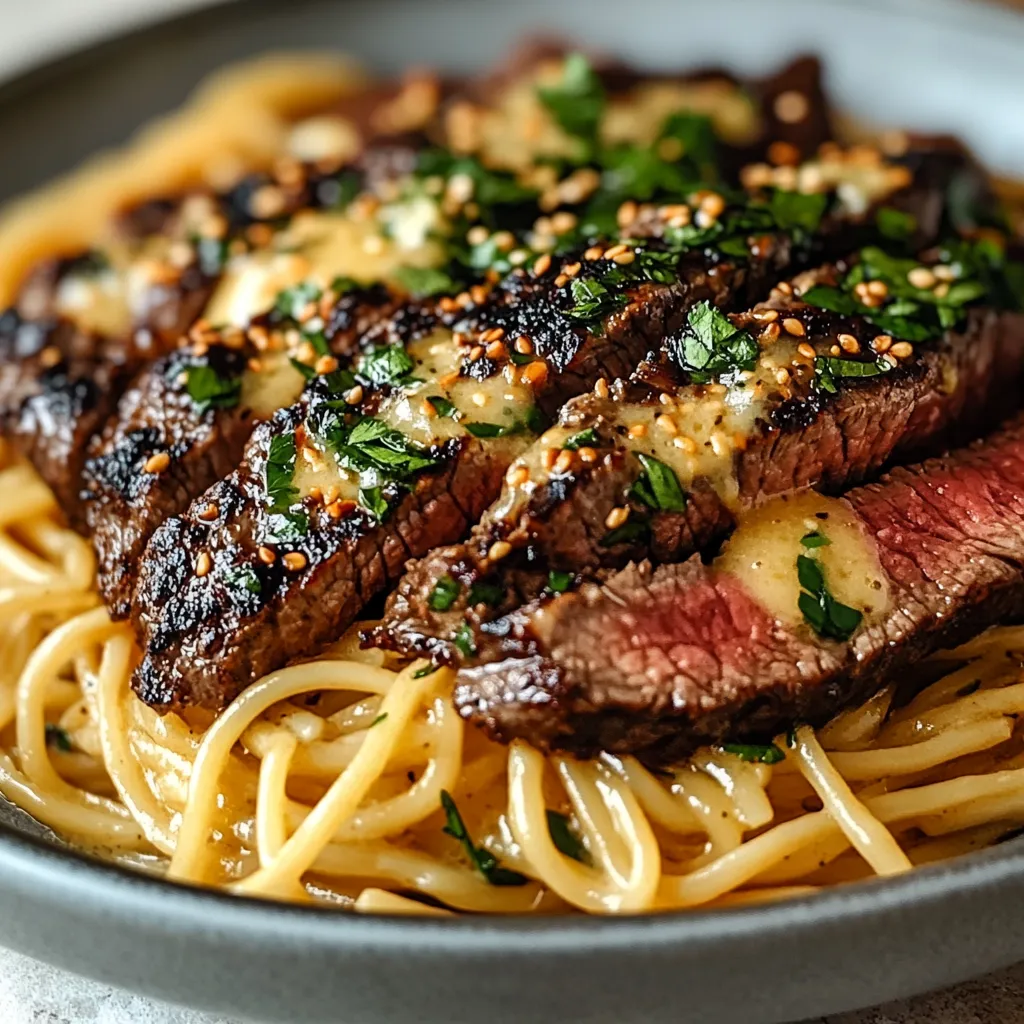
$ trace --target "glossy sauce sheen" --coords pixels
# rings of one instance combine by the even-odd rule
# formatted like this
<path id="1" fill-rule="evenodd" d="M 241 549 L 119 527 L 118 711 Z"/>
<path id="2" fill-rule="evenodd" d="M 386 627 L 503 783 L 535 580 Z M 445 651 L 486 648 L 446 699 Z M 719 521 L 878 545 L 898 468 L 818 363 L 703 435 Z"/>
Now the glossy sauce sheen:
<path id="1" fill-rule="evenodd" d="M 715 569 L 739 579 L 750 594 L 779 621 L 791 626 L 805 623 L 797 602 L 801 591 L 796 561 L 800 555 L 813 557 L 821 567 L 828 588 L 835 599 L 863 613 L 865 625 L 882 618 L 890 606 L 890 582 L 879 561 L 876 544 L 845 501 L 808 491 L 796 495 L 779 497 L 743 515 L 738 526 L 715 561 Z M 830 543 L 809 550 L 800 540 L 813 531 L 822 534 Z"/>

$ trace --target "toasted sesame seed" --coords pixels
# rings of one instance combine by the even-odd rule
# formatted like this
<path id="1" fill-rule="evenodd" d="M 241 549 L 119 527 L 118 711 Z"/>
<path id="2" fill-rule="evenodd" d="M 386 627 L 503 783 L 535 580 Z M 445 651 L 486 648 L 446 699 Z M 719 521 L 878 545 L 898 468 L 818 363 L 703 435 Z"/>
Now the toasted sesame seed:
<path id="1" fill-rule="evenodd" d="M 554 279 L 554 284 L 556 288 L 563 288 L 567 284 L 570 279 L 565 273 L 561 273 Z"/>
<path id="2" fill-rule="evenodd" d="M 716 220 L 721 216 L 725 209 L 726 205 L 725 201 L 721 195 L 712 191 L 702 199 L 700 203 L 700 210 Z"/>
<path id="3" fill-rule="evenodd" d="M 323 355 L 317 359 L 314 368 L 316 373 L 322 375 L 332 373 L 338 369 L 339 364 L 337 359 L 330 355 Z"/>
<path id="4" fill-rule="evenodd" d="M 957 276 L 956 272 L 950 265 L 940 264 L 931 268 L 934 275 L 939 282 L 949 283 L 955 281 Z"/>
<path id="5" fill-rule="evenodd" d="M 884 298 L 888 296 L 889 292 L 888 286 L 884 281 L 878 280 L 872 280 L 864 284 L 867 293 L 872 296 L 878 298 Z"/>
<path id="6" fill-rule="evenodd" d="M 506 478 L 509 485 L 513 487 L 520 486 L 529 480 L 529 470 L 524 466 L 512 466 L 507 473 Z"/>
<path id="7" fill-rule="evenodd" d="M 814 359 L 816 354 L 812 346 L 805 342 L 803 342 L 798 345 L 797 350 L 800 355 L 807 359 Z"/>
<path id="8" fill-rule="evenodd" d="M 157 474 L 162 472 L 168 468 L 170 464 L 170 455 L 166 452 L 159 452 L 150 456 L 145 462 L 143 467 L 146 473 Z"/>
<path id="9" fill-rule="evenodd" d="M 926 290 L 933 288 L 937 282 L 936 277 L 932 271 L 926 267 L 915 267 L 915 268 L 908 272 L 907 279 L 913 287 Z"/>
<path id="10" fill-rule="evenodd" d="M 474 405 L 481 408 L 487 405 L 488 399 L 487 395 L 482 391 L 476 391 L 471 395 L 471 400 Z"/>
<path id="11" fill-rule="evenodd" d="M 770 309 L 765 310 L 760 310 L 753 313 L 754 319 L 762 323 L 771 323 L 775 321 L 779 318 L 778 310 Z"/>
<path id="12" fill-rule="evenodd" d="M 574 262 L 563 267 L 563 274 L 570 279 L 576 277 L 581 269 L 581 263 L 578 262 Z"/>
<path id="13" fill-rule="evenodd" d="M 710 441 L 712 449 L 716 455 L 720 457 L 731 452 L 731 446 L 729 438 L 723 433 L 719 431 L 716 431 L 711 434 Z"/>
<path id="14" fill-rule="evenodd" d="M 325 501 L 327 504 L 331 504 L 338 500 L 340 493 L 340 489 L 337 484 L 332 484 L 328 489 L 325 495 Z"/>
<path id="15" fill-rule="evenodd" d="M 486 301 L 489 289 L 485 286 L 480 284 L 476 284 L 470 288 L 470 294 L 473 302 L 478 305 L 482 304 Z"/>
<path id="16" fill-rule="evenodd" d="M 363 400 L 364 392 L 362 385 L 356 385 L 344 394 L 344 399 L 348 405 L 357 405 Z"/>
<path id="17" fill-rule="evenodd" d="M 486 344 L 503 339 L 505 335 L 505 328 L 498 326 L 489 329 L 482 334 L 480 338 L 481 343 Z"/>
<path id="18" fill-rule="evenodd" d="M 829 354 L 834 357 L 838 357 L 842 355 L 842 350 L 838 344 L 832 344 L 829 349 Z"/>
<path id="19" fill-rule="evenodd" d="M 630 437 L 636 439 L 644 437 L 647 433 L 647 425 L 643 423 L 635 423 L 629 427 L 628 433 Z"/>
<path id="20" fill-rule="evenodd" d="M 44 348 L 39 354 L 39 362 L 42 367 L 48 369 L 52 368 L 62 361 L 62 356 L 60 350 L 55 346 L 50 345 Z"/>
<path id="21" fill-rule="evenodd" d="M 878 353 L 886 353 L 892 345 L 893 341 L 892 337 L 887 335 L 879 335 L 872 339 L 871 346 L 874 351 Z"/>
<path id="22" fill-rule="evenodd" d="M 253 357 L 247 360 L 247 367 L 251 372 L 258 373 L 263 370 L 263 363 L 259 358 Z"/>
<path id="23" fill-rule="evenodd" d="M 512 550 L 511 545 L 506 541 L 500 540 L 491 545 L 488 552 L 488 558 L 493 561 L 499 561 L 506 557 Z"/>
<path id="24" fill-rule="evenodd" d="M 778 139 L 770 145 L 767 151 L 769 161 L 779 167 L 796 166 L 800 161 L 800 151 L 793 144 Z"/>
<path id="25" fill-rule="evenodd" d="M 596 380 L 594 387 L 594 392 L 596 396 L 603 399 L 609 397 L 609 387 L 607 382 L 603 377 Z"/>
<path id="26" fill-rule="evenodd" d="M 780 325 L 776 322 L 771 322 L 763 329 L 760 335 L 761 339 L 769 343 L 777 340 L 781 333 Z"/>
<path id="27" fill-rule="evenodd" d="M 472 346 L 469 352 L 469 359 L 472 363 L 478 360 L 484 355 L 484 349 L 482 345 L 478 344 L 473 346 Z"/>
<path id="28" fill-rule="evenodd" d="M 289 552 L 283 556 L 282 561 L 285 567 L 290 571 L 300 571 L 306 567 L 307 563 L 306 556 L 300 552 Z"/>
<path id="29" fill-rule="evenodd" d="M 198 515 L 200 519 L 207 522 L 212 521 L 217 519 L 219 515 L 219 508 L 217 504 L 213 503 L 209 503 Z"/>
<path id="30" fill-rule="evenodd" d="M 596 461 L 598 454 L 595 448 L 588 446 L 583 446 L 578 449 L 577 454 L 581 461 L 586 464 L 590 464 Z"/>
<path id="31" fill-rule="evenodd" d="M 551 470 L 556 462 L 559 452 L 559 450 L 554 448 L 548 448 L 544 450 L 543 457 L 543 465 L 546 470 Z"/>
<path id="32" fill-rule="evenodd" d="M 656 418 L 655 422 L 659 428 L 670 435 L 674 435 L 678 434 L 679 430 L 678 426 L 672 418 L 666 414 L 661 414 Z"/>
<path id="33" fill-rule="evenodd" d="M 594 246 L 587 249 L 584 253 L 584 258 L 588 261 L 593 261 L 602 258 L 603 252 L 603 248 L 599 246 Z"/>
<path id="34" fill-rule="evenodd" d="M 789 382 L 790 378 L 790 371 L 785 368 L 779 368 L 774 375 L 776 382 L 780 384 L 785 384 Z"/>
<path id="35" fill-rule="evenodd" d="M 950 283 L 945 281 L 935 285 L 937 286 L 933 289 L 933 293 L 938 299 L 943 299 L 947 297 L 950 291 Z"/>
<path id="36" fill-rule="evenodd" d="M 613 260 L 618 256 L 628 251 L 628 246 L 624 244 L 620 243 L 609 248 L 604 251 L 603 255 L 604 259 Z"/>
<path id="37" fill-rule="evenodd" d="M 621 204 L 617 211 L 617 223 L 620 228 L 624 228 L 636 219 L 639 208 L 637 203 L 632 200 L 627 200 Z"/>
<path id="38" fill-rule="evenodd" d="M 857 338 L 852 335 L 844 333 L 839 335 L 837 340 L 841 349 L 848 353 L 856 353 L 860 351 L 860 344 Z"/>
<path id="39" fill-rule="evenodd" d="M 499 251 L 507 252 L 513 248 L 515 244 L 515 236 L 509 231 L 505 230 L 497 232 L 493 235 L 491 240 Z"/>
<path id="40" fill-rule="evenodd" d="M 257 553 L 260 561 L 268 565 L 273 564 L 276 560 L 276 553 L 270 548 L 266 546 L 259 546 Z"/>
<path id="41" fill-rule="evenodd" d="M 308 340 L 301 343 L 296 351 L 295 355 L 298 360 L 311 365 L 318 357 L 316 350 Z"/>
<path id="42" fill-rule="evenodd" d="M 793 296 L 793 290 L 792 285 L 787 282 L 781 282 L 776 286 L 775 290 L 785 296 Z"/>
<path id="43" fill-rule="evenodd" d="M 546 363 L 541 360 L 536 360 L 523 367 L 520 372 L 520 379 L 534 387 L 540 386 L 547 379 L 549 371 Z"/>
<path id="44" fill-rule="evenodd" d="M 540 276 L 546 273 L 550 268 L 552 264 L 552 258 L 550 254 L 546 253 L 538 258 L 534 263 L 532 268 L 533 272 L 536 276 Z"/>
<path id="45" fill-rule="evenodd" d="M 505 358 L 508 355 L 506 345 L 500 340 L 495 340 L 488 344 L 485 349 L 486 356 L 490 359 L 496 360 Z"/>
<path id="46" fill-rule="evenodd" d="M 619 506 L 610 510 L 605 519 L 605 525 L 610 531 L 618 528 L 625 524 L 629 517 L 631 511 L 626 507 Z"/>
<path id="47" fill-rule="evenodd" d="M 633 252 L 627 252 L 616 256 L 613 261 L 618 265 L 629 265 L 636 261 L 636 254 Z"/>
<path id="48" fill-rule="evenodd" d="M 522 354 L 532 354 L 533 350 L 533 343 L 527 336 L 520 336 L 515 339 L 514 346 L 517 353 Z"/>
<path id="49" fill-rule="evenodd" d="M 553 473 L 560 475 L 565 474 L 571 470 L 574 460 L 574 452 L 567 450 L 562 450 L 559 454 L 553 467 Z"/>
<path id="50" fill-rule="evenodd" d="M 800 320 L 791 317 L 783 320 L 782 326 L 788 334 L 798 337 L 802 337 L 806 335 L 806 331 L 804 326 Z"/>
<path id="51" fill-rule="evenodd" d="M 578 222 L 578 218 L 573 214 L 567 211 L 561 211 L 554 214 L 551 218 L 551 227 L 556 234 L 563 234 L 573 230 L 576 226 Z"/>
<path id="52" fill-rule="evenodd" d="M 212 567 L 212 560 L 210 554 L 206 551 L 201 551 L 197 557 L 195 565 L 195 575 L 200 578 L 205 577 L 210 571 Z"/>
<path id="53" fill-rule="evenodd" d="M 673 445 L 681 449 L 687 454 L 693 455 L 697 452 L 698 446 L 693 438 L 685 435 L 681 435 L 673 438 Z"/>
<path id="54" fill-rule="evenodd" d="M 911 343 L 904 341 L 900 341 L 893 344 L 889 349 L 889 354 L 899 359 L 909 358 L 913 353 L 913 347 Z"/>

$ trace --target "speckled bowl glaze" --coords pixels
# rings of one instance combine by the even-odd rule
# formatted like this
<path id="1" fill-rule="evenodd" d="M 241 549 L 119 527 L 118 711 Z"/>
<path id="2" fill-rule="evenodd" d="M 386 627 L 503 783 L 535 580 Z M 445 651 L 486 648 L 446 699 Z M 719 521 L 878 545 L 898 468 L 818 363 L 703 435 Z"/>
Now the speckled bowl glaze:
<path id="1" fill-rule="evenodd" d="M 897 880 L 853 885 L 810 899 L 751 909 L 611 920 L 589 918 L 420 920 L 360 917 L 234 898 L 135 876 L 72 852 L 20 812 L 0 803 L 0 943 L 77 972 L 165 999 L 260 1021 L 422 1022 L 516 1024 L 526 1021 L 758 1024 L 814 1017 L 920 992 L 1024 959 L 1024 846 L 1019 842 Z M 800 51 L 816 51 L 826 59 L 831 93 L 848 110 L 879 122 L 961 133 L 997 171 L 1024 175 L 1024 17 L 986 6 L 942 0 L 773 0 L 721 0 L 702 4 L 672 0 L 521 0 L 501 5 L 470 0 L 251 0 L 222 5 L 101 44 L 0 86 L 0 198 L 16 194 L 124 136 L 142 121 L 179 103 L 199 77 L 227 61 L 270 49 L 332 46 L 387 72 L 415 62 L 463 70 L 483 67 L 519 36 L 540 29 L 612 49 L 638 64 L 668 67 L 722 63 L 754 73 Z"/>

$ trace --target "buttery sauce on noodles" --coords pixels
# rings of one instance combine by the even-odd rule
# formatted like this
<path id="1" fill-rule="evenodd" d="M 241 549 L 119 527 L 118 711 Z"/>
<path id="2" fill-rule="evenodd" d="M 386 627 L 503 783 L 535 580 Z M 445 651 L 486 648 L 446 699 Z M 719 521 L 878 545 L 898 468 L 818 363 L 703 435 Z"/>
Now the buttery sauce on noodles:
<path id="1" fill-rule="evenodd" d="M 1024 709 L 1024 628 L 999 628 L 931 661 L 940 678 L 906 702 L 893 685 L 816 732 L 805 726 L 776 741 L 775 763 L 752 762 L 720 749 L 703 750 L 670 772 L 654 774 L 633 758 L 604 757 L 588 763 L 542 754 L 519 741 L 505 748 L 466 728 L 449 701 L 453 674 L 401 663 L 379 650 L 361 651 L 354 629 L 318 659 L 274 672 L 252 685 L 215 721 L 201 714 L 159 716 L 133 696 L 128 685 L 138 652 L 127 625 L 111 623 L 94 589 L 94 563 L 89 544 L 61 523 L 52 495 L 30 469 L 4 452 L 0 475 L 0 793 L 58 832 L 122 864 L 189 882 L 278 899 L 338 903 L 360 911 L 433 915 L 462 911 L 511 914 L 574 911 L 608 914 L 754 903 L 805 894 L 839 882 L 896 872 L 992 844 L 1024 823 L 1024 745 L 1014 723 Z M 287 123 L 287 111 L 346 91 L 354 79 L 340 64 L 264 62 L 256 72 L 229 72 L 184 113 L 135 143 L 132 160 L 94 165 L 51 194 L 24 203 L 4 219 L 0 255 L 14 253 L 4 288 L 41 252 L 63 251 L 91 241 L 114 205 L 141 193 L 143 172 L 162 167 L 157 183 L 167 187 L 214 172 L 195 155 L 215 136 L 229 156 L 257 165 L 293 137 L 306 147 L 351 145 L 343 125 L 312 121 L 302 133 Z M 830 542 L 814 552 L 837 598 L 873 617 L 887 608 L 888 585 L 874 549 L 841 502 L 812 495 L 770 503 L 744 521 L 720 561 L 785 622 L 795 615 L 795 565 L 805 533 L 820 530 Z M 529 397 L 500 379 L 484 394 L 449 394 L 454 404 L 477 403 L 476 419 L 505 424 L 521 416 Z M 413 354 L 427 377 L 444 374 L 447 339 L 434 337 Z M 494 886 L 470 860 L 491 857 L 522 884 Z M 283 395 L 298 384 L 283 370 L 261 384 Z M 333 271 L 357 269 L 333 251 L 321 254 Z M 393 420 L 416 420 L 413 406 L 386 411 Z M 237 282 L 217 299 L 231 309 L 242 283 Z M 185 141 L 191 162 L 169 172 Z M 85 211 L 80 224 L 66 224 L 67 209 Z"/>

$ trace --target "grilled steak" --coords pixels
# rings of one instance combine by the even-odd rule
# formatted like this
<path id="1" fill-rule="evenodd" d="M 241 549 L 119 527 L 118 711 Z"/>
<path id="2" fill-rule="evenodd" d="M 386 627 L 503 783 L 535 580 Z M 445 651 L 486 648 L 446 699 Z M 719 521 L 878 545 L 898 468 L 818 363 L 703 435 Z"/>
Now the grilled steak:
<path id="1" fill-rule="evenodd" d="M 749 312 L 728 316 L 697 306 L 681 334 L 667 337 L 661 359 L 643 365 L 631 380 L 571 401 L 561 410 L 560 423 L 512 464 L 501 495 L 464 543 L 436 551 L 409 571 L 390 599 L 383 623 L 372 634 L 373 641 L 408 654 L 430 654 L 440 661 L 459 662 L 458 638 L 502 627 L 494 622 L 523 604 L 639 559 L 675 562 L 722 539 L 743 511 L 773 496 L 812 487 L 834 493 L 869 478 L 893 460 L 913 460 L 976 437 L 1018 408 L 1024 361 L 1024 315 L 980 309 L 948 309 L 962 324 L 943 334 L 939 321 L 899 323 L 884 311 L 908 300 L 898 283 L 914 272 L 914 261 L 894 261 L 873 248 L 849 268 L 831 266 L 799 276 Z M 872 310 L 835 285 L 853 280 L 865 299 L 882 284 L 888 294 Z M 978 301 L 999 299 L 965 271 L 957 286 Z M 915 345 L 879 331 L 878 323 L 914 336 L 943 335 Z M 835 308 L 829 310 L 800 299 L 800 295 Z"/>
<path id="2" fill-rule="evenodd" d="M 646 564 L 628 566 L 601 586 L 558 597 L 509 621 L 506 636 L 491 638 L 493 659 L 462 668 L 455 697 L 461 713 L 504 741 L 520 737 L 540 747 L 589 756 L 601 750 L 640 754 L 651 761 L 671 761 L 710 741 L 766 742 L 797 720 L 820 725 L 839 710 L 862 699 L 929 652 L 957 644 L 986 627 L 1024 614 L 1024 420 L 1018 419 L 1004 431 L 977 446 L 891 474 L 840 499 L 780 499 L 728 544 L 721 560 L 706 567 L 698 558 L 653 570 Z M 748 560 L 760 544 L 766 564 Z M 826 564 L 822 551 L 836 553 Z"/>

